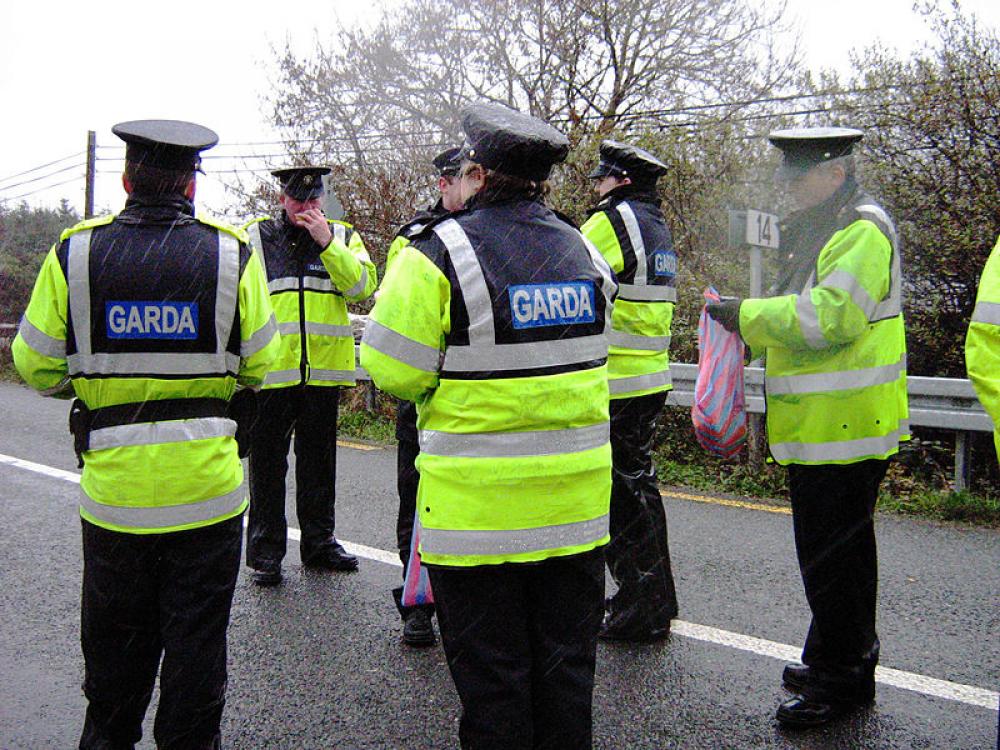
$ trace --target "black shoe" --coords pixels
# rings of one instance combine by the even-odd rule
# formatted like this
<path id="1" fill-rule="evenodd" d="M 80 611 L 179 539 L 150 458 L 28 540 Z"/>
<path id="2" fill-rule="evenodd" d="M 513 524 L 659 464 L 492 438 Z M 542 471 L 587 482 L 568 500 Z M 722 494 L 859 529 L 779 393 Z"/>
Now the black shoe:
<path id="1" fill-rule="evenodd" d="M 303 562 L 305 567 L 325 570 L 348 571 L 357 571 L 359 564 L 358 558 L 348 553 L 339 542 L 333 540 L 332 544 L 325 547 L 316 555 Z"/>
<path id="2" fill-rule="evenodd" d="M 809 667 L 803 664 L 793 663 L 785 665 L 782 674 L 782 680 L 784 685 L 796 692 L 800 691 L 807 683 L 809 672 Z"/>
<path id="3" fill-rule="evenodd" d="M 420 607 L 407 610 L 403 617 L 404 622 L 402 640 L 404 644 L 415 647 L 427 647 L 436 644 L 437 640 L 429 611 L 425 608 Z"/>
<path id="4" fill-rule="evenodd" d="M 599 630 L 598 637 L 605 640 L 637 642 L 645 643 L 658 641 L 668 638 L 670 631 L 669 620 L 665 627 L 651 628 L 644 626 L 637 626 L 622 619 L 616 618 L 610 614 L 606 614 Z"/>
<path id="5" fill-rule="evenodd" d="M 261 561 L 255 566 L 250 579 L 256 584 L 260 586 L 274 586 L 281 582 L 282 578 L 281 563 L 277 561 Z"/>
<path id="6" fill-rule="evenodd" d="M 776 718 L 783 725 L 795 728 L 805 728 L 821 726 L 863 707 L 866 703 L 840 702 L 825 702 L 800 695 L 796 695 L 781 704 L 776 711 Z"/>

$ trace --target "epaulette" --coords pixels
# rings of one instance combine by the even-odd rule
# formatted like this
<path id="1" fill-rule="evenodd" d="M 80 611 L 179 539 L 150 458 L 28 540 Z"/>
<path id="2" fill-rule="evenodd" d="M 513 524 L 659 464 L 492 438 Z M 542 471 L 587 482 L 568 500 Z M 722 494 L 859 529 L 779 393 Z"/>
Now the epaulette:
<path id="1" fill-rule="evenodd" d="M 197 221 L 201 223 L 233 236 L 244 244 L 249 244 L 250 240 L 246 230 L 243 228 L 233 226 L 209 215 L 200 215 L 195 217 Z"/>
<path id="2" fill-rule="evenodd" d="M 404 235 L 411 241 L 427 236 L 430 231 L 436 226 L 444 221 L 458 217 L 463 215 L 469 213 L 469 209 L 461 209 L 434 217 L 412 234 Z"/>
<path id="3" fill-rule="evenodd" d="M 553 208 L 549 209 L 561 220 L 565 223 L 569 225 L 573 228 L 579 230 L 579 227 L 569 216 L 558 210 Z"/>
<path id="4" fill-rule="evenodd" d="M 110 214 L 102 216 L 86 219 L 70 227 L 63 230 L 60 237 L 60 242 L 64 241 L 72 235 L 81 231 L 109 224 L 116 218 L 117 214 Z"/>

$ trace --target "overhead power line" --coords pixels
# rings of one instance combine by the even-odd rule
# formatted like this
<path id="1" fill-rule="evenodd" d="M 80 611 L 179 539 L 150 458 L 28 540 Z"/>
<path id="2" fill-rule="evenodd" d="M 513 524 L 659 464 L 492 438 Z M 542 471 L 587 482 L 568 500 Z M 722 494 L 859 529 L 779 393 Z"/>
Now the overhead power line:
<path id="1" fill-rule="evenodd" d="M 32 168 L 19 173 L 13 174 L 6 177 L 0 178 L 0 182 L 4 182 L 8 180 L 23 176 L 46 168 L 67 160 L 78 157 L 84 154 L 84 152 L 80 151 L 73 154 Z"/>
<path id="2" fill-rule="evenodd" d="M 77 169 L 85 165 L 80 163 L 76 163 L 67 167 L 53 171 L 45 175 L 40 176 L 9 185 L 0 187 L 0 192 L 13 189 L 25 185 L 47 179 L 53 176 L 75 169 Z"/>
<path id="3" fill-rule="evenodd" d="M 56 188 L 85 178 L 85 174 L 80 173 L 69 179 L 50 185 L 45 186 L 19 195 L 0 198 L 3 201 L 13 201 L 28 197 L 47 190 Z"/>

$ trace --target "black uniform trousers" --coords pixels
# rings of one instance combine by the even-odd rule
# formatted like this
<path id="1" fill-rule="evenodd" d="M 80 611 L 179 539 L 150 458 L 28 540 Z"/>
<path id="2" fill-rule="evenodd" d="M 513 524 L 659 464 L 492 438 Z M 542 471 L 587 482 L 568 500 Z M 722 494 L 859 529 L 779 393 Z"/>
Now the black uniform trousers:
<path id="1" fill-rule="evenodd" d="M 679 612 L 669 555 L 666 517 L 652 458 L 652 446 L 658 418 L 664 406 L 667 393 L 662 392 L 631 398 L 610 400 L 610 429 L 613 460 L 612 488 L 610 508 L 610 542 L 605 550 L 609 569 L 619 589 L 609 604 L 609 624 L 640 634 L 666 627 Z"/>
<path id="2" fill-rule="evenodd" d="M 300 546 L 301 560 L 306 563 L 325 552 L 334 539 L 337 420 L 340 388 L 307 385 L 288 388 L 265 389 L 260 392 L 260 403 L 249 463 L 250 508 L 248 528 L 247 565 L 257 567 L 265 561 L 280 562 L 286 554 L 287 528 L 285 505 L 289 446 L 294 431 L 296 512 L 301 532 Z"/>
<path id="3" fill-rule="evenodd" d="M 242 537 L 242 515 L 223 522 L 198 529 L 159 534 L 132 534 L 110 531 L 83 520 L 82 533 L 84 566 L 82 591 L 81 640 L 85 664 L 84 692 L 88 702 L 80 750 L 130 750 L 141 738 L 142 723 L 160 666 L 160 697 L 154 724 L 154 736 L 159 750 L 206 750 L 218 747 L 227 680 L 227 629 L 240 560 Z"/>
<path id="4" fill-rule="evenodd" d="M 879 486 L 886 473 L 888 461 L 874 459 L 846 465 L 789 465 L 788 474 L 796 548 L 806 596 L 813 616 L 802 653 L 802 662 L 809 666 L 809 676 L 803 694 L 821 701 L 867 702 L 874 696 L 874 670 L 878 661 L 879 645 L 876 631 L 877 557 L 873 517 Z"/>
<path id="5" fill-rule="evenodd" d="M 445 653 L 463 708 L 459 732 L 463 750 L 584 750 L 592 747 L 592 698 L 596 659 L 596 642 L 603 611 L 604 575 L 602 549 L 576 555 L 553 558 L 537 563 L 512 563 L 466 568 L 429 566 Z"/>

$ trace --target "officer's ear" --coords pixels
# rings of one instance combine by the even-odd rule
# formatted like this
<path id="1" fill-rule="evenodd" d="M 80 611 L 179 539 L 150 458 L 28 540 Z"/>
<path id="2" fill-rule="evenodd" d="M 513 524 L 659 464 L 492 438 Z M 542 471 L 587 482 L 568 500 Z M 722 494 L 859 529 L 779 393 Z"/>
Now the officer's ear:
<path id="1" fill-rule="evenodd" d="M 129 196 L 133 192 L 133 188 L 131 182 L 124 172 L 122 175 L 122 186 L 125 191 Z"/>
<path id="2" fill-rule="evenodd" d="M 194 174 L 192 174 L 184 191 L 184 195 L 189 201 L 193 201 L 195 196 L 196 190 L 196 179 Z"/>

